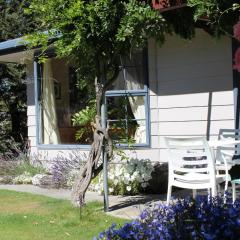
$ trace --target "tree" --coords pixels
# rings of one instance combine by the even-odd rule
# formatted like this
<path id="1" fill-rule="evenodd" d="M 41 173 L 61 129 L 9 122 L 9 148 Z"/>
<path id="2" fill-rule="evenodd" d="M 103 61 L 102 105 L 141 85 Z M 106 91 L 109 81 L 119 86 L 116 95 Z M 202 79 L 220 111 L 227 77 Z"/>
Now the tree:
<path id="1" fill-rule="evenodd" d="M 30 5 L 27 11 L 40 19 L 43 27 L 47 32 L 43 33 L 39 32 L 28 37 L 32 46 L 42 46 L 42 57 L 46 52 L 49 46 L 48 38 L 55 38 L 56 40 L 53 44 L 58 57 L 68 57 L 73 58 L 78 65 L 78 72 L 81 76 L 82 81 L 86 81 L 91 84 L 95 84 L 96 98 L 96 117 L 92 124 L 94 131 L 94 139 L 87 163 L 75 181 L 73 188 L 73 203 L 76 205 L 83 205 L 85 192 L 88 187 L 91 180 L 102 170 L 103 164 L 99 162 L 102 147 L 106 141 L 106 146 L 109 159 L 112 153 L 112 143 L 107 130 L 101 120 L 101 108 L 105 91 L 110 87 L 117 77 L 120 70 L 120 56 L 131 56 L 131 51 L 136 48 L 146 45 L 147 39 L 152 38 L 156 39 L 160 44 L 164 42 L 164 38 L 165 34 L 175 32 L 186 38 L 190 38 L 194 36 L 194 29 L 193 10 L 189 7 L 177 10 L 172 13 L 168 12 L 161 14 L 152 8 L 150 0 L 57 0 L 32 0 Z"/>
<path id="2" fill-rule="evenodd" d="M 233 31 L 233 26 L 239 19 L 239 1 L 237 0 L 188 0 L 188 5 L 194 9 L 194 16 L 195 20 L 196 20 L 202 17 L 207 17 L 208 23 L 215 35 L 218 36 L 222 34 L 231 34 Z"/>
<path id="3" fill-rule="evenodd" d="M 224 34 L 234 39 L 235 43 L 239 45 L 240 39 L 240 5 L 238 0 L 189 0 L 188 2 L 189 6 L 195 8 L 195 18 L 196 20 L 203 16 L 208 17 L 208 25 L 214 30 L 214 34 L 218 36 L 219 35 Z M 239 46 L 235 52 L 234 61 L 234 68 L 240 73 L 240 48 Z"/>
<path id="4" fill-rule="evenodd" d="M 2 113 L 1 114 L 1 120 L 0 153 L 3 154 L 7 152 L 11 149 L 11 143 L 10 139 L 13 138 L 17 142 L 21 142 L 27 135 L 26 112 L 26 84 L 24 80 L 25 78 L 25 69 L 23 65 L 17 64 L 4 64 L 0 63 L 0 104 Z M 0 38 L 0 42 L 10 39 L 16 38 L 31 32 L 36 29 L 36 23 L 33 19 L 32 15 L 26 15 L 23 8 L 28 6 L 28 2 L 25 0 L 13 0 L 9 1 L 5 0 L 0 0 L 0 21 L 1 27 Z"/>
<path id="5" fill-rule="evenodd" d="M 24 66 L 19 64 L 6 64 L 0 63 L 0 95 L 1 117 L 1 126 L 0 149 L 1 156 L 14 150 L 11 141 L 11 137 L 17 142 L 21 142 L 27 135 L 26 112 L 26 84 L 24 83 L 25 73 Z M 11 0 L 13 1 L 0 0 L 0 23 L 1 27 L 0 36 L 0 42 L 10 39 L 16 38 L 32 31 L 34 24 L 32 17 L 25 14 L 23 8 L 27 6 L 27 2 L 24 0 Z"/>

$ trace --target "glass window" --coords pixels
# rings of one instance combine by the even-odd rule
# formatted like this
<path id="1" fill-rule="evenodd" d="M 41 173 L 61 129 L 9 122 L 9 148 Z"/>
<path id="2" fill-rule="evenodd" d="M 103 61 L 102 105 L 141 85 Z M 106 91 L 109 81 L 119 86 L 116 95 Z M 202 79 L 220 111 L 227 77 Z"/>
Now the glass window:
<path id="1" fill-rule="evenodd" d="M 39 143 L 48 145 L 73 144 L 90 145 L 93 140 L 91 123 L 96 113 L 95 106 L 95 93 L 94 84 L 90 85 L 81 80 L 73 65 L 65 59 L 50 58 L 43 64 L 39 65 L 38 74 L 41 78 L 38 78 L 38 126 Z M 137 50 L 129 57 L 121 60 L 121 70 L 116 81 L 112 86 L 111 90 L 106 92 L 107 114 L 107 123 L 110 128 L 110 135 L 116 143 L 123 144 L 139 144 L 144 145 L 148 144 L 149 135 L 148 126 L 148 113 L 146 79 L 146 66 L 143 51 Z"/>
<path id="2" fill-rule="evenodd" d="M 93 93 L 93 89 L 89 89 L 90 85 L 79 85 L 77 73 L 74 68 L 65 60 L 61 59 L 51 58 L 46 61 L 42 66 L 41 73 L 40 95 L 39 102 L 40 127 L 39 131 L 40 139 L 39 138 L 41 144 L 92 144 L 92 130 L 90 124 L 95 111 L 93 104 L 91 109 L 91 100 L 94 98 Z M 86 111 L 79 115 L 79 111 L 85 110 Z M 90 106 L 90 109 L 85 107 Z M 83 119 L 83 113 L 85 118 Z"/>
<path id="3" fill-rule="evenodd" d="M 121 60 L 122 64 L 120 73 L 116 81 L 112 86 L 111 90 L 106 93 L 107 113 L 107 123 L 109 127 L 109 133 L 115 143 L 121 144 L 143 145 L 148 145 L 149 134 L 147 120 L 148 122 L 148 110 L 146 81 L 147 79 L 147 65 L 145 62 L 144 54 L 142 50 L 137 50 L 129 57 Z"/>
<path id="4" fill-rule="evenodd" d="M 110 89 L 111 90 L 140 90 L 144 89 L 146 82 L 146 65 L 145 60 L 144 51 L 140 50 L 136 50 L 129 56 L 124 58 L 120 58 L 120 62 L 121 70 L 118 76 L 118 77 Z"/>
<path id="5" fill-rule="evenodd" d="M 107 109 L 108 117 L 109 133 L 113 140 L 118 143 L 125 144 L 146 144 L 147 141 L 146 136 L 147 129 L 146 128 L 146 121 L 145 96 L 136 96 L 128 94 L 129 95 L 107 97 Z"/>

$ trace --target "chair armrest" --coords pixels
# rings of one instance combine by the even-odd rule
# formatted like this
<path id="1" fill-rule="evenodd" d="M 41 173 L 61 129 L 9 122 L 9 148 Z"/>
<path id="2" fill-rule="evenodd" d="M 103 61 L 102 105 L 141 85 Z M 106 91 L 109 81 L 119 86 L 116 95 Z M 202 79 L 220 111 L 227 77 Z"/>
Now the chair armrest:
<path id="1" fill-rule="evenodd" d="M 226 174 L 230 170 L 233 165 L 232 161 L 232 157 L 235 155 L 233 154 L 228 151 L 221 150 L 220 154 L 221 154 L 220 164 L 217 164 L 216 162 L 216 167 L 215 165 L 216 170 L 225 170 Z M 216 161 L 218 160 L 217 158 Z"/>
<path id="2" fill-rule="evenodd" d="M 232 157 L 236 154 L 232 153 L 228 152 L 230 151 L 221 150 L 221 154 L 222 154 L 229 157 Z"/>

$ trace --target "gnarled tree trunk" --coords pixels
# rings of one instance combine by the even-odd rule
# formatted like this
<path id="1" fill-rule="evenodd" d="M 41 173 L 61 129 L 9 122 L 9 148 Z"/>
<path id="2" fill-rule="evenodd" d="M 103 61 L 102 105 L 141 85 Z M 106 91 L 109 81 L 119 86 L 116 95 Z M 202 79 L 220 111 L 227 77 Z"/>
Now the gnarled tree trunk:
<path id="1" fill-rule="evenodd" d="M 93 131 L 93 141 L 89 155 L 87 161 L 85 165 L 81 170 L 79 175 L 75 179 L 72 189 L 72 203 L 74 206 L 81 207 L 85 204 L 85 194 L 91 182 L 91 180 L 97 176 L 103 168 L 103 163 L 99 164 L 99 162 L 104 145 L 106 144 L 109 159 L 112 154 L 112 143 L 111 139 L 108 134 L 108 128 L 105 129 L 102 127 L 100 111 L 103 94 L 103 86 L 98 83 L 96 78 L 95 82 L 96 90 L 96 104 L 97 112 L 94 123 L 92 123 Z"/>

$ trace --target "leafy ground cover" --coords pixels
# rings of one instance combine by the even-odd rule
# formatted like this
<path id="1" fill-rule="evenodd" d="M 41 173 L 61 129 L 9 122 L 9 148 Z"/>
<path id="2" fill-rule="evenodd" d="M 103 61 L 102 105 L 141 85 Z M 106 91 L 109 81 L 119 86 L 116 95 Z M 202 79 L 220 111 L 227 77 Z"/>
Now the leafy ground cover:
<path id="1" fill-rule="evenodd" d="M 35 195 L 4 190 L 0 190 L 0 236 L 1 240 L 40 240 L 44 239 L 51 240 L 60 240 L 58 239 L 67 240 L 84 240 L 91 239 L 96 236 L 105 229 L 110 226 L 113 222 L 119 225 L 124 223 L 127 220 L 112 217 L 103 213 L 103 207 L 101 203 L 96 202 L 90 203 L 83 209 L 81 217 L 78 209 L 72 207 L 69 201 L 55 199 L 42 196 Z"/>

